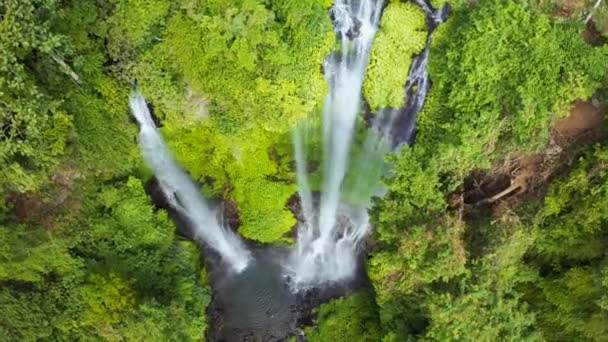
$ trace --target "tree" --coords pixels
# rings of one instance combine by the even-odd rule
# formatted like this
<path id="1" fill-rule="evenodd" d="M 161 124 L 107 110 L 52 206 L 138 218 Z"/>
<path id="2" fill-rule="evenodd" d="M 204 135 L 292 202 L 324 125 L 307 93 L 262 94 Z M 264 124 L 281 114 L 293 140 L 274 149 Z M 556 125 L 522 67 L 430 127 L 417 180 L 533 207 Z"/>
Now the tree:
<path id="1" fill-rule="evenodd" d="M 0 235 L 3 247 L 0 251 L 0 281 L 4 285 L 0 295 L 1 337 L 8 341 L 45 339 L 62 340 L 121 340 L 125 337 L 141 339 L 151 335 L 164 340 L 199 340 L 205 329 L 204 309 L 210 300 L 209 290 L 200 275 L 199 251 L 191 242 L 177 241 L 165 212 L 155 212 L 142 188 L 141 181 L 131 177 L 127 182 L 101 186 L 97 192 L 94 181 L 85 186 L 87 199 L 82 200 L 85 204 L 79 217 L 67 217 L 62 226 L 54 227 L 55 231 L 46 231 L 38 227 L 0 226 Z M 149 333 L 143 327 L 153 327 Z"/>
<path id="2" fill-rule="evenodd" d="M 306 335 L 308 340 L 312 342 L 328 342 L 340 340 L 357 341 L 377 341 L 381 338 L 380 329 L 376 312 L 375 303 L 371 294 L 366 292 L 359 292 L 349 296 L 332 300 L 320 306 L 318 316 L 318 322 L 316 327 L 306 329 Z"/>
<path id="3" fill-rule="evenodd" d="M 61 45 L 61 36 L 51 32 L 49 18 L 55 11 L 56 2 L 52 0 L 29 0 L 25 1 L 7 0 L 0 5 L 0 65 L 0 142 L 0 188 L 21 192 L 36 189 L 50 169 L 57 164 L 59 157 L 64 153 L 67 134 L 71 126 L 71 118 L 60 108 L 61 100 L 49 97 L 40 86 L 41 81 L 32 70 L 56 68 L 51 59 L 54 49 Z"/>
<path id="4" fill-rule="evenodd" d="M 536 244 L 536 262 L 547 274 L 541 283 L 537 300 L 541 309 L 541 322 L 545 337 L 550 340 L 559 340 L 582 337 L 591 341 L 601 341 L 607 335 L 608 317 L 605 302 L 607 290 L 606 281 L 608 255 L 605 248 L 607 243 L 608 203 L 608 150 L 605 145 L 599 145 L 581 157 L 576 166 L 568 175 L 552 184 L 548 194 L 545 199 L 545 206 L 536 219 L 540 236 Z"/>
<path id="5" fill-rule="evenodd" d="M 372 47 L 369 64 L 366 73 L 364 85 L 364 95 L 372 110 L 376 110 L 386 107 L 400 108 L 403 104 L 405 99 L 404 88 L 413 57 L 425 47 L 427 38 L 425 17 L 423 11 L 411 2 L 406 3 L 395 1 L 391 1 L 384 10 L 381 21 L 380 29 L 375 38 Z"/>

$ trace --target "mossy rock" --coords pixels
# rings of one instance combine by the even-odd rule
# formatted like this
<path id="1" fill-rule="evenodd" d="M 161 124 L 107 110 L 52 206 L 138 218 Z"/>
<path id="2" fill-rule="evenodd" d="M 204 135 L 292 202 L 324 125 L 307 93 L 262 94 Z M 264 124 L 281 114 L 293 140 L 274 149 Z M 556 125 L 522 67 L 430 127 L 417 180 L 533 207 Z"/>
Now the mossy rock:
<path id="1" fill-rule="evenodd" d="M 372 49 L 363 91 L 366 98 L 372 110 L 387 107 L 399 108 L 404 102 L 404 87 L 411 64 L 414 55 L 422 51 L 426 42 L 427 33 L 424 12 L 412 3 L 391 2 L 386 8 L 382 18 L 380 30 L 376 36 Z"/>

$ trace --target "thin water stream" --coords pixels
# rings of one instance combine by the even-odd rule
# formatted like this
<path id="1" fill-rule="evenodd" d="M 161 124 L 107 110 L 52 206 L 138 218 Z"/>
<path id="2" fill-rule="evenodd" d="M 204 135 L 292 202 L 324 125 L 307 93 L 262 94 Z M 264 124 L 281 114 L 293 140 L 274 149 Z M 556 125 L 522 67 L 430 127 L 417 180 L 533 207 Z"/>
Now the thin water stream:
<path id="1" fill-rule="evenodd" d="M 423 108 L 431 83 L 427 68 L 431 45 L 433 35 L 437 26 L 447 19 L 449 12 L 449 7 L 446 3 L 441 9 L 434 10 L 430 5 L 427 0 L 413 0 L 426 14 L 428 33 L 425 47 L 419 55 L 415 56 L 412 62 L 405 86 L 405 104 L 400 108 L 386 108 L 382 109 L 372 124 L 372 126 L 376 131 L 380 132 L 393 149 L 397 148 L 403 144 L 413 144 L 415 139 L 416 126 L 417 116 Z"/>
<path id="2" fill-rule="evenodd" d="M 130 108 L 140 127 L 139 138 L 139 143 L 142 154 L 148 165 L 153 171 L 163 193 L 171 206 L 191 223 L 194 237 L 201 240 L 217 252 L 232 271 L 239 272 L 245 269 L 249 263 L 251 258 L 250 252 L 245 248 L 240 238 L 230 230 L 220 225 L 216 214 L 210 208 L 201 194 L 200 189 L 182 169 L 173 158 L 156 127 L 144 98 L 140 93 L 134 92 L 130 99 Z"/>

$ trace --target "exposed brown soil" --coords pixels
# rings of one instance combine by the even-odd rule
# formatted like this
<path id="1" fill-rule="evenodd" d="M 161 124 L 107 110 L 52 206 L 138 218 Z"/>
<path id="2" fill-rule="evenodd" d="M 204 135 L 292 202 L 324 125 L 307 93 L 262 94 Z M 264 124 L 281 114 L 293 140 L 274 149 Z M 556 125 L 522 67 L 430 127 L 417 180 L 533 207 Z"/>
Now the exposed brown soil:
<path id="1" fill-rule="evenodd" d="M 606 38 L 603 37 L 601 33 L 597 28 L 594 22 L 593 21 L 589 21 L 586 26 L 585 32 L 584 30 L 581 35 L 584 40 L 588 43 L 593 46 L 600 46 L 606 43 Z"/>
<path id="2" fill-rule="evenodd" d="M 453 193 L 448 197 L 448 205 L 454 209 L 459 208 L 471 213 L 478 211 L 482 208 L 490 208 L 497 212 L 503 212 L 517 205 L 524 198 L 528 196 L 541 196 L 548 183 L 576 160 L 585 147 L 608 138 L 608 129 L 606 119 L 606 107 L 595 106 L 589 101 L 575 101 L 568 117 L 556 121 L 552 128 L 552 135 L 551 142 L 540 152 L 531 154 L 515 153 L 501 162 L 493 171 L 477 170 L 465 179 L 463 186 L 460 190 Z"/>
<path id="3" fill-rule="evenodd" d="M 291 211 L 295 218 L 296 218 L 296 222 L 287 233 L 282 236 L 288 238 L 296 240 L 297 236 L 297 231 L 299 224 L 305 220 L 304 215 L 301 204 L 301 199 L 298 193 L 296 192 L 289 198 L 286 204 L 286 208 Z"/>
<path id="4" fill-rule="evenodd" d="M 238 205 L 235 201 L 231 200 L 223 200 L 220 205 L 220 210 L 223 219 L 223 223 L 230 227 L 234 231 L 238 231 L 241 223 L 240 220 L 240 213 Z"/>
<path id="5" fill-rule="evenodd" d="M 510 176 L 507 174 L 499 172 L 490 172 L 483 170 L 474 170 L 470 176 L 465 179 L 464 184 L 464 188 L 462 194 L 462 201 L 466 204 L 475 204 L 493 196 L 502 190 L 510 186 Z M 456 201 L 453 197 L 451 201 Z"/>
<path id="6" fill-rule="evenodd" d="M 79 180 L 83 177 L 79 172 L 64 164 L 49 178 L 49 182 L 38 192 L 31 192 L 21 193 L 13 192 L 8 194 L 8 201 L 13 207 L 16 218 L 21 222 L 41 226 L 47 229 L 52 229 L 57 221 L 65 214 L 69 212 L 74 212 L 80 210 L 80 202 L 75 193 L 75 189 Z"/>
<path id="7" fill-rule="evenodd" d="M 556 7 L 554 13 L 554 15 L 561 17 L 567 18 L 571 18 L 575 16 L 585 5 L 585 0 L 555 0 Z"/>
<path id="8" fill-rule="evenodd" d="M 576 101 L 568 117 L 557 121 L 553 127 L 553 131 L 552 134 L 555 141 L 558 145 L 563 146 L 570 144 L 583 137 L 588 132 L 605 124 L 605 108 L 601 109 L 593 105 L 590 101 L 584 102 L 580 101 Z"/>

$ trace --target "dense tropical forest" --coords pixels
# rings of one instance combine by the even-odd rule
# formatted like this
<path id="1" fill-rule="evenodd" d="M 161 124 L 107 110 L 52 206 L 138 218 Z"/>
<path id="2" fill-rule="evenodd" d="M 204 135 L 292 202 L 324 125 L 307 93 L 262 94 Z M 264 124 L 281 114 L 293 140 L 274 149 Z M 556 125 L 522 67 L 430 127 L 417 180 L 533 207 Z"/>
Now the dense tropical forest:
<path id="1" fill-rule="evenodd" d="M 201 341 L 214 321 L 207 309 L 213 299 L 206 252 L 177 230 L 168 212 L 154 203 L 150 191 L 152 175 L 137 146 L 137 126 L 129 111 L 129 95 L 134 83 L 146 97 L 170 150 L 207 197 L 232 213 L 231 225 L 251 244 L 292 246 L 297 218 L 290 206 L 297 189 L 291 131 L 301 119 L 318 117 L 329 89 L 321 65 L 332 49 L 338 49 L 329 14 L 333 0 L 0 0 L 0 341 Z M 375 197 L 369 212 L 373 232 L 366 238 L 364 262 L 368 284 L 314 307 L 310 321 L 300 326 L 308 341 L 608 341 L 608 2 L 592 0 L 432 0 L 434 9 L 449 4 L 450 17 L 433 32 L 428 70 L 432 83 L 424 108 L 418 116 L 416 141 L 387 154 L 386 195 Z M 361 118 L 404 105 L 404 86 L 412 60 L 426 45 L 428 30 L 425 14 L 412 0 L 386 0 L 363 83 Z M 353 153 L 351 174 L 366 164 Z"/>

